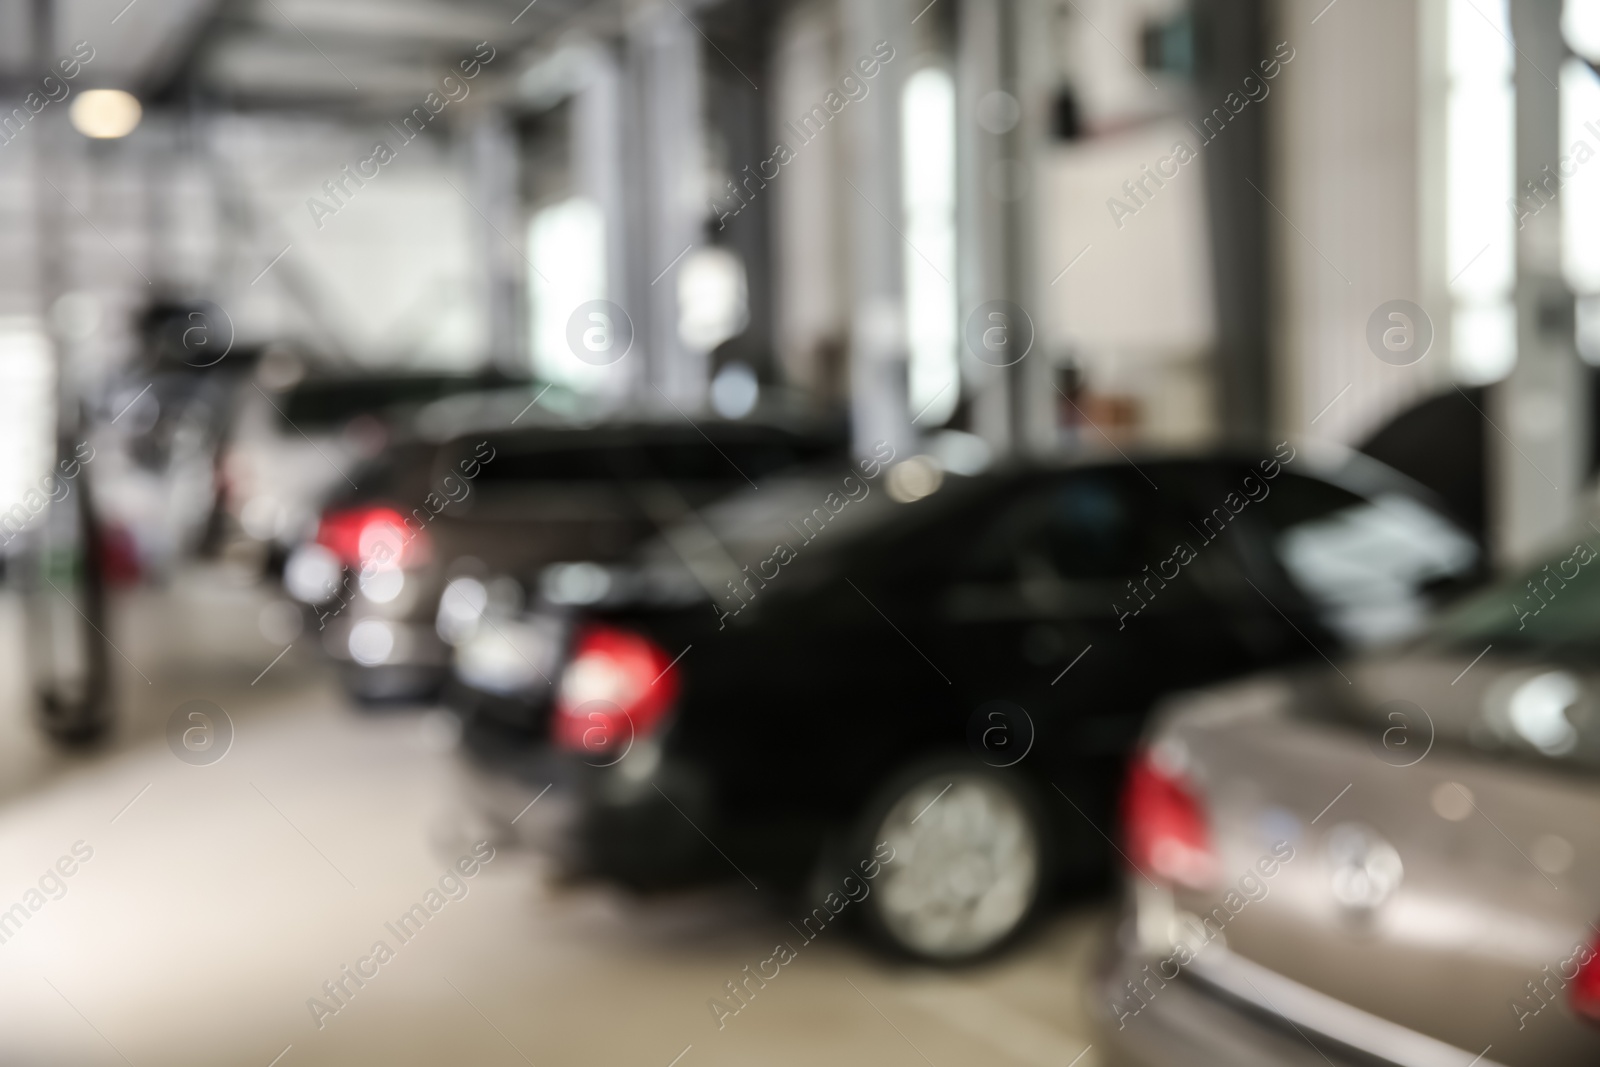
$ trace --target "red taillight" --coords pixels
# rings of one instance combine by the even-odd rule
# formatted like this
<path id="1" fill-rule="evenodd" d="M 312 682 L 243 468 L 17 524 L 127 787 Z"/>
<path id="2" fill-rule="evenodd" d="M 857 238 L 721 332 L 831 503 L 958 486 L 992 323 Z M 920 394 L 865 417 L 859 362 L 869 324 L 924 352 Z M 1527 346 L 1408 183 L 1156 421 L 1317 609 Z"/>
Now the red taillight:
<path id="1" fill-rule="evenodd" d="M 679 692 L 678 672 L 664 651 L 646 637 L 621 629 L 596 625 L 580 634 L 572 657 L 560 679 L 553 732 L 554 742 L 564 748 L 594 754 L 628 746 L 634 738 L 651 734 Z"/>
<path id="2" fill-rule="evenodd" d="M 96 543 L 102 573 L 108 584 L 118 587 L 130 587 L 138 582 L 142 569 L 136 542 L 126 526 L 116 522 L 107 522 L 101 526 Z"/>
<path id="3" fill-rule="evenodd" d="M 1592 1023 L 1600 1025 L 1600 936 L 1589 944 L 1587 960 L 1581 962 L 1576 975 L 1572 980 L 1569 994 L 1574 1012 Z"/>
<path id="4" fill-rule="evenodd" d="M 1204 808 L 1180 776 L 1162 769 L 1149 752 L 1140 752 L 1131 763 L 1122 798 L 1122 821 L 1128 859 L 1144 873 L 1197 890 L 1209 887 L 1215 876 L 1215 864 Z"/>
<path id="5" fill-rule="evenodd" d="M 347 566 L 359 567 L 370 561 L 408 568 L 426 563 L 430 546 L 426 530 L 408 528 L 403 515 L 397 509 L 387 506 L 363 506 L 333 511 L 323 516 L 318 529 L 316 541 L 329 549 Z"/>

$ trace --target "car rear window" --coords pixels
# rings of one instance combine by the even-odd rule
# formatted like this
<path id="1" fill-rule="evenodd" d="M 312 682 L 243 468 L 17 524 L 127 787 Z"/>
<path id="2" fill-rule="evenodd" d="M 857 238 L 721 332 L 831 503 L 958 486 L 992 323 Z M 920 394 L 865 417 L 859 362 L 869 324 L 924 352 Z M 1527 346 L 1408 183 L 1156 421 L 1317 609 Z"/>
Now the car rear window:
<path id="1" fill-rule="evenodd" d="M 1274 558 L 1332 631 L 1355 647 L 1367 647 L 1414 635 L 1424 626 L 1432 609 L 1429 588 L 1472 575 L 1478 564 L 1478 549 L 1472 538 L 1439 512 L 1398 491 L 1380 492 L 1369 499 L 1325 481 L 1287 473 L 1254 508 L 1257 520 L 1267 524 Z"/>
<path id="2" fill-rule="evenodd" d="M 828 441 L 761 433 L 715 433 L 705 437 L 687 424 L 682 430 L 617 433 L 602 431 L 551 435 L 549 439 L 526 442 L 492 441 L 496 451 L 492 460 L 483 464 L 479 479 L 486 484 L 554 482 L 662 481 L 679 483 L 714 482 L 738 485 L 835 453 L 840 446 Z"/>
<path id="3" fill-rule="evenodd" d="M 1068 476 L 1036 489 L 1010 505 L 980 533 L 961 570 L 967 579 L 1001 581 L 1045 567 L 1057 578 L 1068 580 L 1121 579 L 1133 574 L 1144 564 L 1145 533 L 1120 478 L 1109 471 Z"/>
<path id="4" fill-rule="evenodd" d="M 443 397 L 482 388 L 484 379 L 467 376 L 431 376 L 420 375 L 390 378 L 377 377 L 346 380 L 319 380 L 301 383 L 276 403 L 287 431 L 292 427 L 308 432 L 314 429 L 338 429 L 355 416 L 379 411 L 398 404 L 422 404 Z"/>

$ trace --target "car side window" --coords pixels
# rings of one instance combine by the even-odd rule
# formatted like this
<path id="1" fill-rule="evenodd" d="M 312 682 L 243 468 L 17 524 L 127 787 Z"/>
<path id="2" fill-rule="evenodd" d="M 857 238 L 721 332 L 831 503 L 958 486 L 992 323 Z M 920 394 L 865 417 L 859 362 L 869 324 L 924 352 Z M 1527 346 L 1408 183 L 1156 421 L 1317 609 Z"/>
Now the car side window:
<path id="1" fill-rule="evenodd" d="M 824 440 L 814 441 L 777 435 L 731 435 L 722 439 L 713 433 L 714 449 L 701 449 L 710 454 L 709 479 L 734 481 L 742 485 L 746 477 L 754 480 L 795 466 L 833 456 L 843 458 L 842 466 L 848 467 L 848 458 L 843 447 Z"/>
<path id="2" fill-rule="evenodd" d="M 1257 520 L 1265 525 L 1275 560 L 1328 627 L 1341 638 L 1360 648 L 1409 636 L 1419 629 L 1429 611 L 1428 588 L 1436 583 L 1469 575 L 1477 565 L 1477 548 L 1471 538 L 1442 515 L 1398 490 L 1367 498 L 1318 479 L 1287 473 L 1257 506 Z"/>
<path id="3" fill-rule="evenodd" d="M 1006 506 L 1000 515 L 980 530 L 963 568 L 968 580 L 1003 581 L 1047 576 L 1062 581 L 1121 581 L 1145 562 L 1137 557 L 1141 541 L 1135 509 L 1121 480 L 1104 471 L 1067 476 L 1034 488 Z"/>

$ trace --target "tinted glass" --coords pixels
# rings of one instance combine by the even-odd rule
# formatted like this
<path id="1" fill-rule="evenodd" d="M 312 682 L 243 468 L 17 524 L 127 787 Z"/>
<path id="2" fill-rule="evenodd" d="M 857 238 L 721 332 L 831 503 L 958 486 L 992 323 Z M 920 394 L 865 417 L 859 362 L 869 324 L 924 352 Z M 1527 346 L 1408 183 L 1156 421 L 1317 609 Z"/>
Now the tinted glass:
<path id="1" fill-rule="evenodd" d="M 422 403 L 483 387 L 484 379 L 462 376 L 419 376 L 414 377 L 374 378 L 308 382 L 295 387 L 287 396 L 274 401 L 286 423 L 303 430 L 337 427 L 357 415 L 376 412 L 393 405 L 407 403 Z"/>
<path id="2" fill-rule="evenodd" d="M 1128 578 L 1145 563 L 1139 552 L 1143 537 L 1123 480 L 1108 472 L 1096 472 L 1063 479 L 1024 495 L 981 532 L 967 560 L 966 577 L 973 579 L 1001 581 L 1045 571 L 1064 580 L 1099 580 Z"/>
<path id="3" fill-rule="evenodd" d="M 711 428 L 707 437 L 686 424 L 681 431 L 656 429 L 614 434 L 591 431 L 569 436 L 554 435 L 531 446 L 499 441 L 495 458 L 483 465 L 481 478 L 487 482 L 602 482 L 616 480 L 687 482 L 721 482 L 744 484 L 780 470 L 837 453 L 840 447 L 833 442 L 745 430 L 730 433 Z"/>
<path id="4" fill-rule="evenodd" d="M 1427 590 L 1436 583 L 1470 574 L 1478 562 L 1475 542 L 1441 514 L 1396 491 L 1369 499 L 1317 479 L 1286 473 L 1251 511 L 1267 526 L 1274 558 L 1335 634 L 1356 646 L 1369 646 L 1416 633 L 1424 623 L 1430 607 Z"/>

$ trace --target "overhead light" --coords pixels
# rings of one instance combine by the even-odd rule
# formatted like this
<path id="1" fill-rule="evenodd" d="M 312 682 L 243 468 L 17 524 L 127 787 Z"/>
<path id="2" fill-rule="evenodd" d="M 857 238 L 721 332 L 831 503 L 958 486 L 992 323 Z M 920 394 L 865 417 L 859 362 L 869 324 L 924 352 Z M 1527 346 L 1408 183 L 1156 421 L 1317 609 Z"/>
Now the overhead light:
<path id="1" fill-rule="evenodd" d="M 114 89 L 85 90 L 74 100 L 69 113 L 72 124 L 76 130 L 86 136 L 97 139 L 114 139 L 126 136 L 138 126 L 142 116 L 142 108 L 138 100 L 130 93 Z"/>

